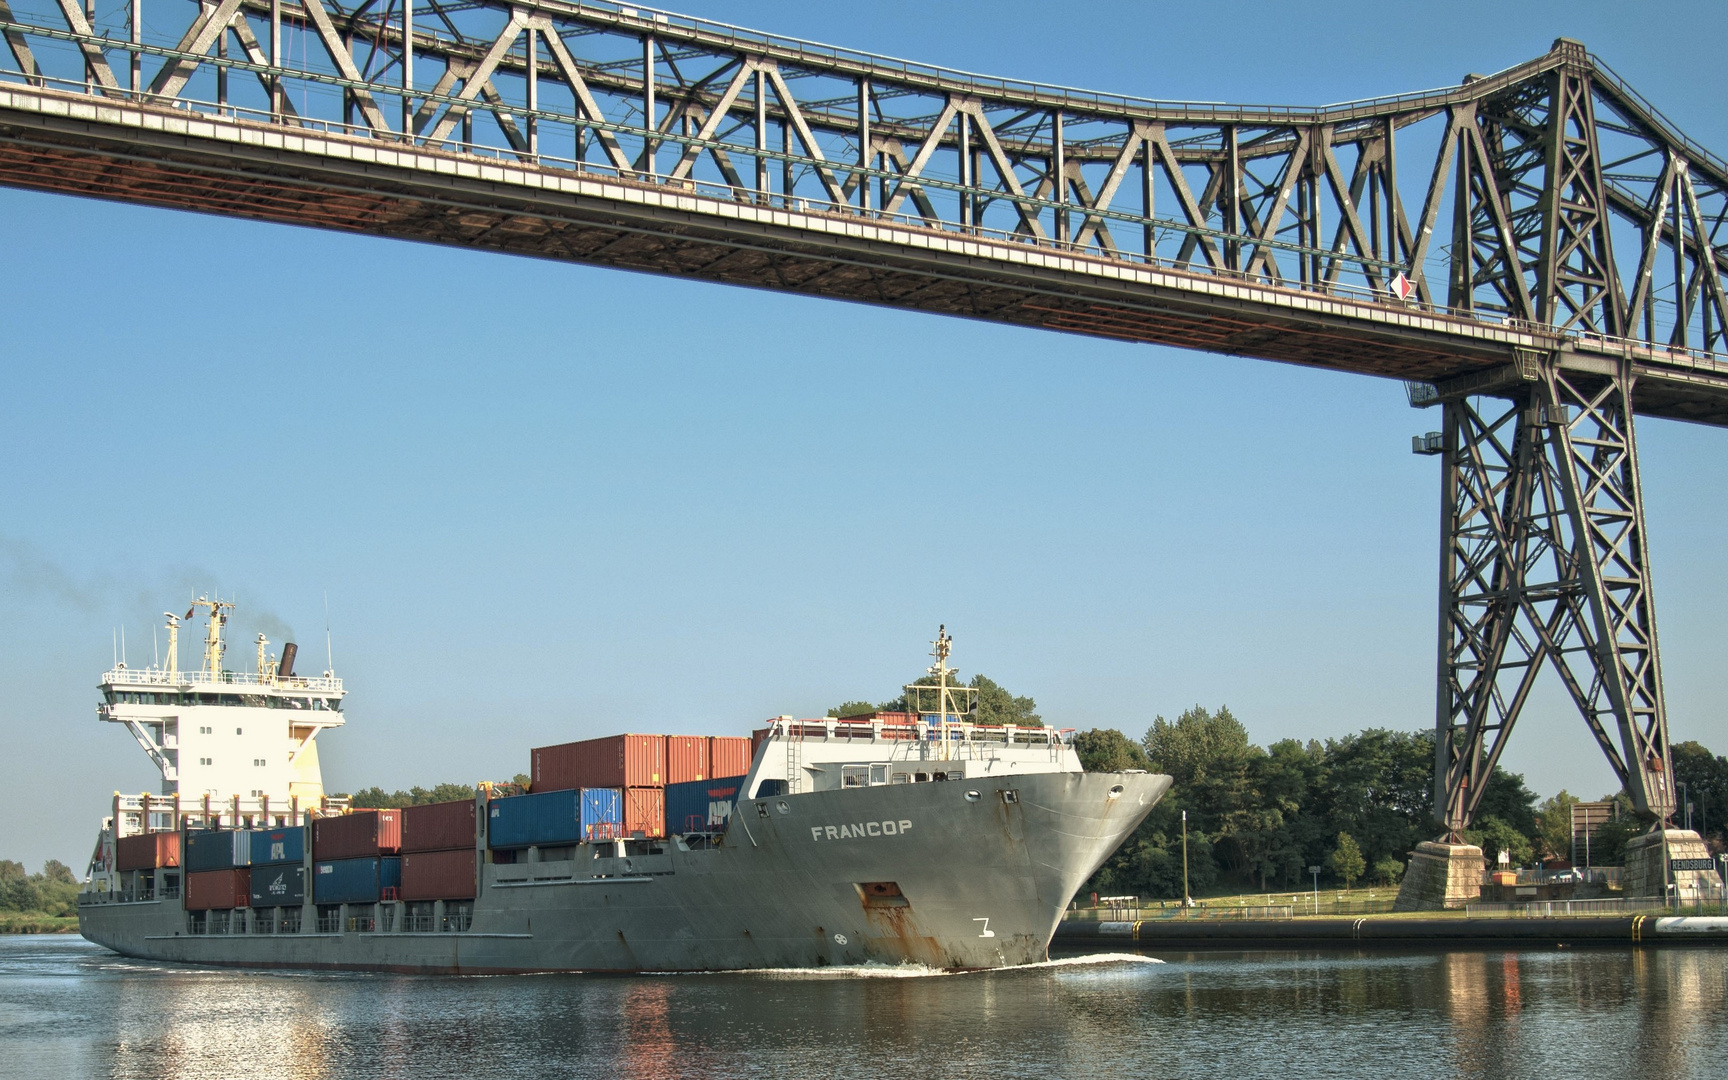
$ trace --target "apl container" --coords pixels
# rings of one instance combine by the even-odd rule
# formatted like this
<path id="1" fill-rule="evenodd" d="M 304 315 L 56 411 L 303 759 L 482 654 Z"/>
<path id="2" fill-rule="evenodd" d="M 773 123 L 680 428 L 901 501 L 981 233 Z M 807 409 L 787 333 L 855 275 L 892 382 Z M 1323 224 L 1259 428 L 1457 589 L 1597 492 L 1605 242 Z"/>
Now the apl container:
<path id="1" fill-rule="evenodd" d="M 473 848 L 465 850 L 453 850 L 405 853 L 401 860 L 401 898 L 408 901 L 473 899 L 476 894 L 476 854 Z"/>
<path id="2" fill-rule="evenodd" d="M 628 788 L 623 791 L 624 815 L 624 836 L 665 837 L 665 789 L 661 787 L 647 788 Z"/>
<path id="3" fill-rule="evenodd" d="M 222 910 L 249 906 L 249 871 L 244 868 L 231 868 L 186 873 L 184 910 Z"/>
<path id="4" fill-rule="evenodd" d="M 532 846 L 563 845 L 622 834 L 622 799 L 618 790 L 590 788 L 579 790 L 557 790 L 493 800 L 488 804 L 488 845 L 495 849 L 514 849 Z"/>
<path id="5" fill-rule="evenodd" d="M 116 869 L 121 872 L 166 867 L 178 867 L 180 863 L 180 832 L 154 832 L 119 838 L 115 845 Z"/>
<path id="6" fill-rule="evenodd" d="M 400 847 L 400 810 L 355 810 L 343 815 L 316 819 L 313 824 L 314 859 L 321 861 L 373 857 L 396 853 Z"/>
<path id="7" fill-rule="evenodd" d="M 250 860 L 252 865 L 297 864 L 304 863 L 305 847 L 305 828 L 301 826 L 254 830 L 250 833 Z"/>
<path id="8" fill-rule="evenodd" d="M 666 824 L 668 833 L 676 834 L 717 831 L 724 828 L 730 816 L 744 777 L 736 776 L 695 782 L 668 785 L 665 790 Z"/>
<path id="9" fill-rule="evenodd" d="M 405 853 L 465 848 L 473 850 L 476 834 L 475 803 L 473 798 L 404 808 L 401 812 L 401 851 Z"/>
<path id="10" fill-rule="evenodd" d="M 250 905 L 255 908 L 285 906 L 297 906 L 303 903 L 305 896 L 305 868 L 298 864 L 279 864 L 252 867 L 249 876 Z"/>
<path id="11" fill-rule="evenodd" d="M 250 862 L 250 834 L 244 830 L 218 830 L 195 829 L 187 830 L 182 862 L 188 871 L 214 871 L 247 866 Z"/>
<path id="12" fill-rule="evenodd" d="M 709 738 L 704 736 L 682 736 L 666 736 L 666 765 L 665 784 L 671 784 L 705 780 L 712 775 L 709 765 Z"/>
<path id="13" fill-rule="evenodd" d="M 531 750 L 531 787 L 536 791 L 597 787 L 615 788 L 660 786 L 666 782 L 665 736 L 656 735 L 619 735 L 609 737 L 538 748 Z"/>
<path id="14" fill-rule="evenodd" d="M 749 737 L 711 737 L 709 741 L 709 775 L 719 777 L 740 776 L 748 772 L 752 761 L 752 745 Z"/>
<path id="15" fill-rule="evenodd" d="M 313 893 L 315 903 L 320 905 L 346 903 L 372 903 L 384 898 L 384 890 L 399 890 L 401 879 L 401 859 L 394 857 L 372 857 L 319 862 L 314 865 Z"/>

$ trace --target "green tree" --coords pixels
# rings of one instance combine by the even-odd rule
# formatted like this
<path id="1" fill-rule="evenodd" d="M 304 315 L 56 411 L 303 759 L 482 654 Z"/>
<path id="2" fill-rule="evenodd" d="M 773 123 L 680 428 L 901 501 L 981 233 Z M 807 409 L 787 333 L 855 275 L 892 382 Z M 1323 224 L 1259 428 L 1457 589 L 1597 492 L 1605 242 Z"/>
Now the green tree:
<path id="1" fill-rule="evenodd" d="M 1337 845 L 1330 858 L 1330 863 L 1335 873 L 1344 880 L 1345 890 L 1349 889 L 1357 878 L 1361 877 L 1365 869 L 1365 863 L 1359 846 L 1349 834 L 1341 832 L 1337 837 Z"/>
<path id="2" fill-rule="evenodd" d="M 1395 858 L 1387 857 L 1376 862 L 1373 867 L 1373 877 L 1378 884 L 1389 886 L 1398 884 L 1405 870 L 1405 863 Z"/>
<path id="3" fill-rule="evenodd" d="M 876 706 L 868 702 L 860 701 L 847 701 L 836 707 L 828 709 L 827 716 L 833 718 L 843 718 L 870 714 L 878 711 Z"/>
<path id="4" fill-rule="evenodd" d="M 1491 864 L 1497 863 L 1500 852 L 1506 852 L 1511 866 L 1527 866 L 1533 861 L 1534 849 L 1530 838 L 1522 831 L 1497 816 L 1490 815 L 1479 818 L 1474 828 L 1465 831 L 1463 835 L 1468 842 L 1480 846 Z"/>
<path id="5" fill-rule="evenodd" d="M 1703 832 L 1720 837 L 1728 838 L 1728 784 L 1728 759 L 1715 754 L 1695 740 L 1672 744 L 1671 752 L 1676 784 L 1685 784 L 1685 794 L 1677 809 L 1677 820 L 1683 824 L 1685 820 L 1685 800 L 1694 803 L 1693 826 Z"/>
<path id="6" fill-rule="evenodd" d="M 1089 772 L 1120 772 L 1133 769 L 1150 771 L 1151 767 L 1143 749 L 1118 730 L 1102 728 L 1076 733 L 1073 745 L 1084 769 Z"/>
<path id="7" fill-rule="evenodd" d="M 378 786 L 361 789 L 349 796 L 351 807 L 362 809 L 389 809 L 474 798 L 475 785 L 454 783 L 440 783 L 429 789 L 417 786 L 405 791 L 386 792 Z M 521 777 L 519 781 L 526 783 L 526 777 Z"/>
<path id="8" fill-rule="evenodd" d="M 1580 801 L 1563 789 L 1539 805 L 1536 812 L 1537 836 L 1542 848 L 1542 856 L 1547 859 L 1570 860 L 1572 856 L 1572 808 Z"/>

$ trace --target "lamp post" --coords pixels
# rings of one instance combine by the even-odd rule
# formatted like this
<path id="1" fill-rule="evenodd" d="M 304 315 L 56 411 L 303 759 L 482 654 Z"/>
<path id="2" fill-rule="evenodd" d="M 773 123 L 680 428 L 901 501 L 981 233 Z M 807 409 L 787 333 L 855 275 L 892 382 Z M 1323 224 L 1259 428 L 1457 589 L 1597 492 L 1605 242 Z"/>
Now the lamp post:
<path id="1" fill-rule="evenodd" d="M 1685 811 L 1685 828 L 1690 830 L 1691 805 L 1687 798 L 1687 786 L 1685 782 L 1676 782 L 1676 786 L 1684 803 Z"/>
<path id="2" fill-rule="evenodd" d="M 1307 868 L 1313 876 L 1314 881 L 1313 904 L 1313 912 L 1317 917 L 1318 911 L 1318 874 L 1322 868 L 1318 865 L 1312 865 Z"/>
<path id="3" fill-rule="evenodd" d="M 1192 904 L 1189 886 L 1188 850 L 1188 844 L 1186 823 L 1187 819 L 1186 810 L 1183 810 L 1181 815 L 1182 825 L 1183 859 L 1183 872 L 1184 878 L 1183 895 L 1183 910 L 1185 918 Z"/>

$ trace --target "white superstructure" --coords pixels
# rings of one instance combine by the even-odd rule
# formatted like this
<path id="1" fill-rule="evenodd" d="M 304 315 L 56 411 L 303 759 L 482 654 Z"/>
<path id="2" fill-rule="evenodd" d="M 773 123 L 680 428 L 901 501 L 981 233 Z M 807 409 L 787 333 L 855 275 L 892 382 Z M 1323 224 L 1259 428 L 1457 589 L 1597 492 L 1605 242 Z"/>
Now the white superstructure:
<path id="1" fill-rule="evenodd" d="M 324 795 L 316 739 L 322 730 L 343 725 L 343 684 L 330 670 L 312 678 L 292 672 L 297 650 L 293 643 L 285 643 L 280 659 L 270 653 L 267 639 L 260 633 L 253 672 L 229 670 L 223 663 L 226 647 L 222 633 L 233 604 L 200 597 L 184 617 L 167 614 L 169 645 L 165 666 L 137 669 L 121 663 L 103 675 L 99 685 L 103 701 L 96 709 L 100 720 L 125 725 L 161 772 L 161 795 L 182 807 L 209 806 L 214 816 L 284 815 L 294 806 L 318 806 Z M 178 629 L 200 606 L 208 612 L 203 662 L 196 670 L 181 670 L 178 661 Z"/>

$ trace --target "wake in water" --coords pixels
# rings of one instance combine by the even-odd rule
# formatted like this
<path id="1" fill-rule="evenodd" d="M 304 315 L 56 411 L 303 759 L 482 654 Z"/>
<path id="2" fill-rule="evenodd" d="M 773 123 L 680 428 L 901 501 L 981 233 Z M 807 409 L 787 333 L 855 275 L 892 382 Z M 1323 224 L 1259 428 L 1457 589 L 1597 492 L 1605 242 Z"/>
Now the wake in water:
<path id="1" fill-rule="evenodd" d="M 1113 965 L 1157 965 L 1165 962 L 1154 957 L 1124 953 L 1104 953 L 1060 958 L 1022 965 L 977 971 L 951 971 L 914 963 L 893 965 L 873 964 L 801 968 L 742 969 L 723 973 L 773 979 L 802 979 L 825 980 L 850 979 L 895 979 L 1000 974 L 1040 970 Z"/>

